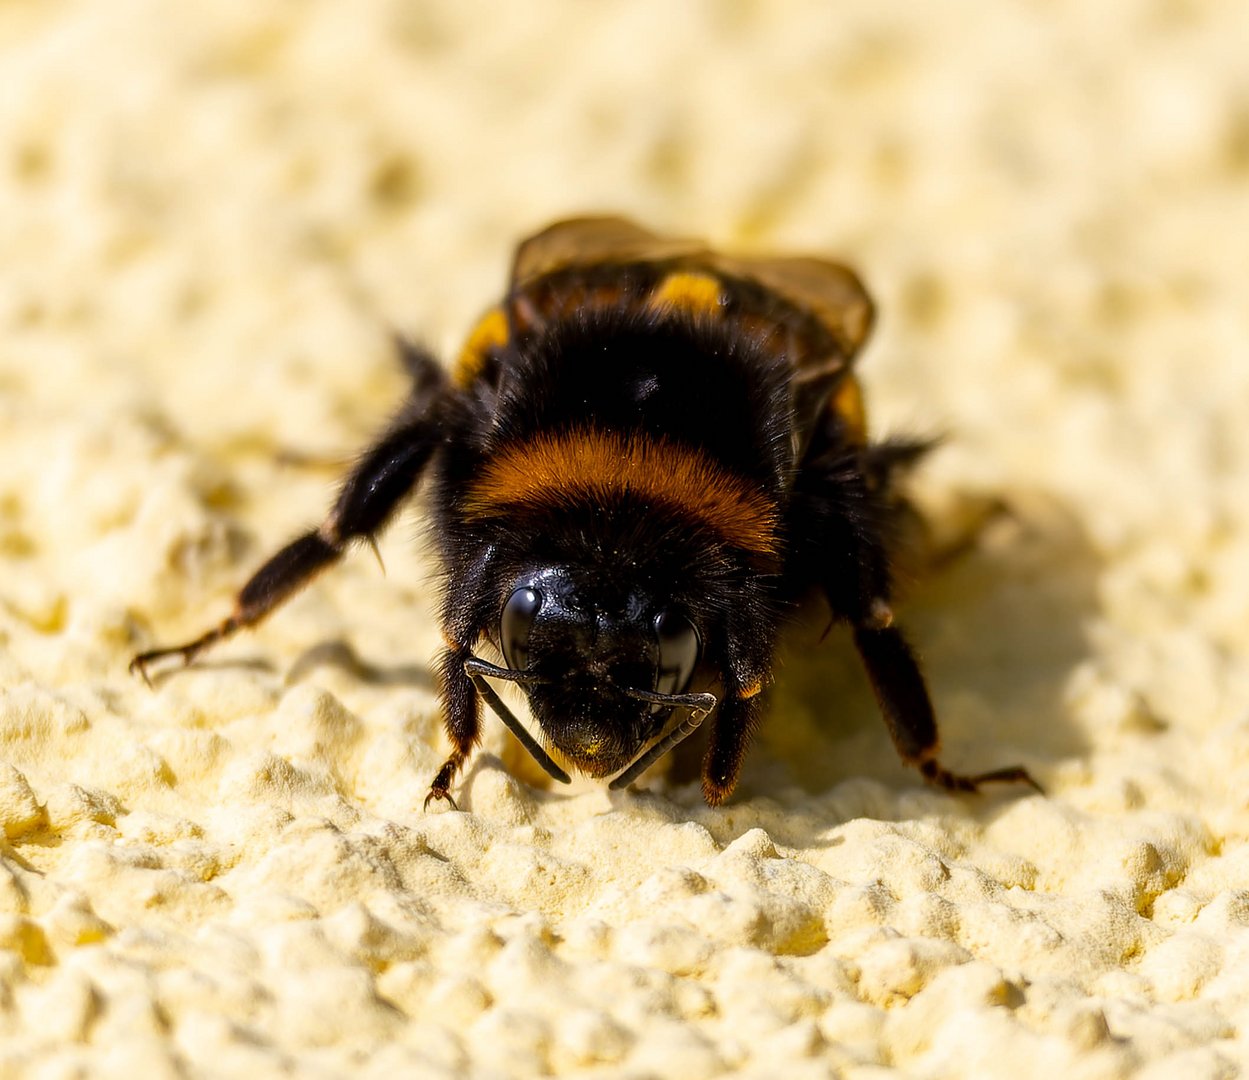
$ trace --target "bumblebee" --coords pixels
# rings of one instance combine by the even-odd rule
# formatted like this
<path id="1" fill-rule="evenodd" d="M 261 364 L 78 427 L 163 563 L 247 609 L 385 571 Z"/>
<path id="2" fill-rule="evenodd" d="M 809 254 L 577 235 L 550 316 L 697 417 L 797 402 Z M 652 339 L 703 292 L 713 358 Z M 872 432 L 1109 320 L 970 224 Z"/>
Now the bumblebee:
<path id="1" fill-rule="evenodd" d="M 425 350 L 401 345 L 413 388 L 396 417 L 348 475 L 326 520 L 270 557 L 240 590 L 232 614 L 192 642 L 140 653 L 130 668 L 146 677 L 153 662 L 174 656 L 188 664 L 205 649 L 265 617 L 357 541 L 371 542 L 424 477 L 444 579 L 440 612 L 445 644 L 438 667 L 444 724 L 452 749 L 425 799 L 452 802 L 451 786 L 480 738 L 483 700 L 554 780 L 568 782 L 566 766 L 623 788 L 707 720 L 710 733 L 702 766 L 702 793 L 715 806 L 733 792 L 748 744 L 761 718 L 779 629 L 811 592 L 822 594 L 835 619 L 846 621 L 901 759 L 944 788 L 973 791 L 984 781 L 1033 781 L 1021 766 L 962 776 L 938 764 L 935 716 L 920 667 L 892 612 L 891 548 L 900 511 L 895 475 L 923 451 L 923 443 L 868 441 L 861 392 L 851 366 L 873 323 L 873 305 L 853 271 L 819 258 L 740 258 L 717 253 L 696 242 L 663 238 L 619 217 L 588 217 L 557 222 L 519 245 L 505 298 L 481 318 L 449 373 Z M 496 682 L 520 685 L 539 731 L 532 735 L 497 695 Z"/>

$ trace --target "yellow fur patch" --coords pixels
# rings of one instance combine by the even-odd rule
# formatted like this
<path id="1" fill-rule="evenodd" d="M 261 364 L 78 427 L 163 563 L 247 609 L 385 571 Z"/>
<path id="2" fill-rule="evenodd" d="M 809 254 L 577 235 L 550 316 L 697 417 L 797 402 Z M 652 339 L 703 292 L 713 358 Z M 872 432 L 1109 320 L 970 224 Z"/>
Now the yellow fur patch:
<path id="1" fill-rule="evenodd" d="M 761 678 L 756 680 L 749 685 L 742 688 L 738 693 L 738 699 L 746 700 L 758 695 L 763 690 L 763 681 Z"/>
<path id="2" fill-rule="evenodd" d="M 715 313 L 720 310 L 723 298 L 721 282 L 714 276 L 698 272 L 678 271 L 670 274 L 661 281 L 650 297 L 649 305 L 652 309 L 677 310 L 701 314 Z"/>
<path id="3" fill-rule="evenodd" d="M 453 379 L 457 386 L 467 389 L 479 375 L 485 363 L 487 353 L 493 348 L 500 348 L 507 344 L 509 331 L 506 315 L 501 307 L 495 307 L 486 313 L 479 321 L 471 332 L 462 349 L 453 370 Z"/>
<path id="4" fill-rule="evenodd" d="M 866 443 L 866 435 L 867 424 L 864 400 L 858 381 L 853 375 L 847 375 L 844 379 L 831 400 L 830 406 L 842 419 L 846 425 L 847 435 L 851 442 L 860 446 Z"/>
<path id="5" fill-rule="evenodd" d="M 466 495 L 465 510 L 472 517 L 488 517 L 515 506 L 558 507 L 579 503 L 604 503 L 625 493 L 669 507 L 707 527 L 733 546 L 762 555 L 776 554 L 778 516 L 773 501 L 747 481 L 727 471 L 696 450 L 640 435 L 630 436 L 589 428 L 571 432 L 551 433 L 502 449 L 486 463 Z"/>

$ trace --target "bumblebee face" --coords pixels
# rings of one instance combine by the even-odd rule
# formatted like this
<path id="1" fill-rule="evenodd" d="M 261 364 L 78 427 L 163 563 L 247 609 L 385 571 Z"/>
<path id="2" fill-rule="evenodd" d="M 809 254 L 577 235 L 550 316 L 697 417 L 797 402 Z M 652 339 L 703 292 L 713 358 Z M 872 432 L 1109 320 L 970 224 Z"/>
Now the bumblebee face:
<path id="1" fill-rule="evenodd" d="M 508 668 L 532 677 L 522 684 L 547 742 L 579 770 L 593 777 L 605 777 L 626 767 L 667 722 L 672 708 L 638 697 L 639 693 L 676 695 L 686 690 L 701 655 L 701 636 L 687 616 L 638 588 L 613 590 L 590 574 L 548 565 L 521 575 L 501 608 L 498 639 Z"/>

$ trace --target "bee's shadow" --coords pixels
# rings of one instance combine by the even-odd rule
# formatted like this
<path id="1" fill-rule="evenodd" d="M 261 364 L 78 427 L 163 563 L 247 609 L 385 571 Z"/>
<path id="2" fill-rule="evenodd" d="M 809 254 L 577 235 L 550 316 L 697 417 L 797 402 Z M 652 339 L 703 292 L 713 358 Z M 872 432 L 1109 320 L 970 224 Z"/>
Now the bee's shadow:
<path id="1" fill-rule="evenodd" d="M 334 639 L 321 642 L 306 649 L 294 662 L 285 674 L 286 684 L 291 685 L 307 680 L 318 670 L 324 668 L 338 669 L 365 682 L 383 686 L 402 686 L 436 690 L 436 680 L 428 665 L 408 664 L 385 666 L 373 663 L 362 657 L 350 642 L 342 639 Z"/>
<path id="2" fill-rule="evenodd" d="M 971 548 L 920 584 L 898 607 L 898 617 L 922 659 L 939 720 L 942 765 L 969 774 L 1022 762 L 1043 781 L 1046 764 L 1087 751 L 1087 744 L 1063 697 L 1071 672 L 1091 654 L 1086 629 L 1093 614 L 1100 560 L 1071 515 L 1050 501 L 1028 500 L 1026 511 L 1015 506 L 983 531 Z M 860 775 L 894 786 L 907 784 L 907 771 L 897 757 L 847 632 L 836 627 L 821 644 L 825 615 L 819 611 L 789 632 L 781 651 L 769 717 L 743 777 L 742 795 L 749 797 L 789 780 L 817 793 Z"/>

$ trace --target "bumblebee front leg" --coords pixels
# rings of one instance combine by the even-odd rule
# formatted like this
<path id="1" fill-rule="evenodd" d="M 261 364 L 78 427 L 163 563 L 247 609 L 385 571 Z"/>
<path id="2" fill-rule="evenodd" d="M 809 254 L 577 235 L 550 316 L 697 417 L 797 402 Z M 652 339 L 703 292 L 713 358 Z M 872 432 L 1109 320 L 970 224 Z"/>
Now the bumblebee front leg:
<path id="1" fill-rule="evenodd" d="M 731 794 L 736 786 L 749 741 L 758 725 L 761 714 L 761 699 L 762 677 L 744 686 L 739 678 L 725 677 L 725 693 L 712 719 L 711 732 L 702 767 L 702 794 L 707 804 L 714 807 L 722 804 Z"/>
<path id="2" fill-rule="evenodd" d="M 449 793 L 451 785 L 471 752 L 480 739 L 480 699 L 464 664 L 471 656 L 470 646 L 451 645 L 443 654 L 439 667 L 444 727 L 452 746 L 452 753 L 439 770 L 424 801 L 423 808 L 427 810 L 432 801 L 441 800 L 458 809 L 454 800 Z"/>
<path id="3" fill-rule="evenodd" d="M 128 667 L 147 681 L 149 664 L 167 657 L 180 657 L 184 665 L 211 646 L 256 623 L 341 557 L 353 540 L 372 541 L 404 497 L 410 493 L 438 443 L 440 419 L 448 382 L 434 359 L 411 348 L 404 356 L 414 376 L 414 388 L 401 414 L 381 438 L 371 447 L 346 479 L 334 506 L 322 525 L 289 543 L 260 567 L 237 595 L 234 611 L 219 624 L 188 643 L 153 649 L 135 656 Z"/>

